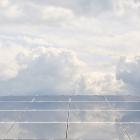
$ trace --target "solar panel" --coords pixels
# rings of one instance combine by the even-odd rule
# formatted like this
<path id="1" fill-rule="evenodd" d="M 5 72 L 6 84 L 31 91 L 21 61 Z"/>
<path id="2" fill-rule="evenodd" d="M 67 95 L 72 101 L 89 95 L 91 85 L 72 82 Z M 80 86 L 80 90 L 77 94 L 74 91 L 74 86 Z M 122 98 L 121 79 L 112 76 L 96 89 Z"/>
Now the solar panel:
<path id="1" fill-rule="evenodd" d="M 140 97 L 130 96 L 89 96 L 80 95 L 72 96 L 53 96 L 49 95 L 47 96 L 0 96 L 0 138 L 3 139 L 81 139 L 112 140 L 134 140 L 138 140 L 140 136 Z"/>

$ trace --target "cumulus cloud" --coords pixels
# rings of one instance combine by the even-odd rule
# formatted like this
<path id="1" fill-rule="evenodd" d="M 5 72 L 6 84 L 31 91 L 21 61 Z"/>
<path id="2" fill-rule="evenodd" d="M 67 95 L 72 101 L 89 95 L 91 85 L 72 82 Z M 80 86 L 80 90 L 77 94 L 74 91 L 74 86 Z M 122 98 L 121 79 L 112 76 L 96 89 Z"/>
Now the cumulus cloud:
<path id="1" fill-rule="evenodd" d="M 29 38 L 23 38 L 23 41 L 16 41 L 12 40 L 2 41 L 1 39 L 0 55 L 1 59 L 0 60 L 0 85 L 1 95 L 12 94 L 51 94 L 55 93 L 62 94 L 88 94 L 96 92 L 102 92 L 105 90 L 110 92 L 116 90 L 120 86 L 119 82 L 115 79 L 114 74 L 91 71 L 89 65 L 84 62 L 83 60 L 78 57 L 77 53 L 72 50 L 64 48 L 51 47 L 41 46 L 37 44 L 36 47 L 33 47 L 38 39 L 34 41 Z M 31 47 L 23 47 L 24 44 Z"/>
<path id="2" fill-rule="evenodd" d="M 22 66 L 20 67 L 17 62 L 16 59 L 17 59 L 16 57 L 21 53 L 25 54 L 26 55 L 28 51 L 22 47 L 20 46 L 18 46 L 18 48 L 16 43 L 6 42 L 3 40 L 1 40 L 0 43 L 1 43 L 0 46 L 0 79 L 3 80 L 9 79 L 16 76 L 18 72 L 19 69 L 23 67 Z"/>
<path id="3" fill-rule="evenodd" d="M 134 1 L 130 2 L 129 0 L 124 2 L 120 1 L 115 2 L 111 0 L 109 0 L 105 3 L 101 0 L 88 1 L 82 0 L 68 2 L 61 0 L 59 2 L 53 1 L 20 1 L 14 0 L 10 1 L 9 0 L 0 3 L 1 9 L 1 13 L 0 17 L 6 28 L 1 28 L 4 40 L 0 40 L 1 44 L 0 50 L 0 68 L 1 90 L 6 89 L 9 94 L 10 89 L 16 89 L 12 92 L 18 93 L 24 89 L 24 92 L 32 93 L 35 91 L 43 92 L 48 89 L 47 91 L 56 92 L 56 89 L 65 92 L 72 92 L 81 93 L 81 91 L 90 92 L 99 92 L 106 91 L 110 93 L 113 91 L 119 91 L 124 82 L 121 80 L 116 80 L 115 72 L 115 66 L 118 60 L 121 55 L 139 55 L 139 28 L 137 24 L 140 18 L 136 18 L 132 23 L 132 16 L 130 15 L 127 20 L 123 17 L 121 21 L 115 13 L 115 9 L 114 4 L 116 7 L 116 12 L 121 7 L 125 7 L 130 11 L 134 8 L 133 14 L 136 15 L 139 8 L 139 1 Z M 20 9 L 17 16 L 13 11 L 13 18 L 10 14 L 12 14 L 9 9 Z M 46 37 L 54 45 L 48 47 L 48 43 Z M 100 14 L 93 15 L 88 13 L 95 13 L 96 9 Z M 55 25 L 65 25 L 64 28 L 59 28 Z M 85 16 L 83 12 L 86 7 L 88 11 Z M 12 30 L 16 34 L 6 35 Z M 26 36 L 33 33 L 34 37 Z M 38 25 L 36 29 L 31 27 L 35 25 Z M 55 69 L 59 70 L 54 72 L 54 71 L 50 69 Z M 15 88 L 17 84 L 20 88 Z M 53 86 L 55 91 L 51 90 Z M 120 7 L 116 5 L 124 5 Z M 19 27 L 19 23 L 23 25 Z M 29 28 L 21 28 L 25 26 Z M 13 23 L 15 24 L 14 28 L 13 28 Z M 127 13 L 127 10 L 123 9 Z M 9 16 L 5 14 L 9 13 Z M 7 26 L 8 23 L 11 26 Z M 23 37 L 22 34 L 26 34 Z M 27 82 L 29 84 L 25 86 Z M 125 17 L 125 14 L 122 15 Z"/>
<path id="4" fill-rule="evenodd" d="M 134 57 L 136 58 L 131 59 L 133 58 L 128 59 L 130 58 L 126 59 L 128 58 L 121 58 L 117 68 L 117 79 L 122 80 L 125 85 L 125 87 L 124 87 L 128 93 L 139 94 L 140 88 L 139 86 L 140 82 L 140 57 Z"/>

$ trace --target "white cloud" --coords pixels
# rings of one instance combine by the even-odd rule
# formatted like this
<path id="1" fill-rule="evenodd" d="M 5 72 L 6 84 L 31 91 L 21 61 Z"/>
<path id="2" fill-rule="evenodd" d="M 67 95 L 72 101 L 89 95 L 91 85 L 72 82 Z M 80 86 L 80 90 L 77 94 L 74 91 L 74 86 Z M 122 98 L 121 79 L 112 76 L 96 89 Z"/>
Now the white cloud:
<path id="1" fill-rule="evenodd" d="M 1 40 L 0 43 L 1 43 L 0 46 L 0 80 L 7 80 L 14 77 L 18 74 L 18 70 L 24 66 L 21 65 L 20 67 L 19 65 L 16 59 L 17 59 L 18 55 L 21 53 L 26 55 L 27 53 L 28 55 L 28 49 L 26 49 L 20 46 L 16 46 L 18 45 L 16 43 L 8 42 L 4 41 L 6 40 Z"/>
<path id="2" fill-rule="evenodd" d="M 0 1 L 0 7 L 4 8 L 8 6 L 9 4 L 9 0 L 3 0 L 5 1 Z"/>
<path id="3" fill-rule="evenodd" d="M 14 5 L 12 6 L 10 6 L 5 12 L 5 13 L 8 19 L 9 18 L 16 18 L 20 16 L 21 14 L 20 8 L 18 6 Z"/>
<path id="4" fill-rule="evenodd" d="M 140 1 L 138 0 L 119 0 L 114 2 L 114 7 L 115 11 L 118 16 L 122 16 L 130 14 L 134 15 L 133 14 L 135 13 L 140 14 L 138 13 L 140 6 Z"/>
<path id="5" fill-rule="evenodd" d="M 10 21 L 15 22 L 16 19 L 22 15 L 22 10 L 21 12 L 20 6 L 14 3 L 14 4 L 10 1 L 8 0 L 4 0 L 6 1 L 1 1 L 0 4 L 0 8 L 1 6 L 0 10 L 1 14 L 0 12 L 0 19 L 1 23 L 8 23 Z"/>
<path id="6" fill-rule="evenodd" d="M 6 86 L 10 93 L 10 89 L 14 90 L 13 94 L 16 94 L 21 92 L 24 93 L 29 93 L 33 94 L 38 92 L 49 93 L 49 91 L 58 93 L 70 91 L 75 89 L 75 84 L 80 77 L 83 71 L 83 63 L 79 60 L 76 57 L 72 52 L 59 49 L 49 48 L 51 49 L 39 48 L 38 47 L 37 52 L 35 49 L 31 50 L 30 57 L 26 58 L 23 53 L 17 53 L 15 57 L 16 59 L 15 61 L 17 62 L 16 65 L 21 66 L 17 64 L 24 64 L 26 68 L 22 70 L 17 68 L 16 70 L 16 74 L 11 73 L 7 72 L 13 76 L 7 75 L 5 76 L 9 76 L 9 79 L 12 78 L 11 80 L 5 82 L 5 84 L 1 86 L 2 90 Z M 30 62 L 28 63 L 24 62 L 24 59 L 30 59 L 26 62 Z M 5 68 L 4 72 L 8 71 L 9 70 Z M 10 68 L 8 69 L 12 71 L 12 67 L 8 67 Z M 16 57 L 20 55 L 25 57 Z M 0 75 L 4 76 L 5 72 Z M 39 51 L 41 53 L 38 53 L 38 49 Z M 13 64 L 11 65 L 15 68 Z"/>
<path id="7" fill-rule="evenodd" d="M 47 82 L 47 80 L 41 81 L 49 85 L 48 87 L 44 84 L 37 86 L 39 91 L 47 88 L 52 91 L 49 87 L 54 86 L 56 89 L 59 88 L 64 91 L 74 91 L 78 93 L 82 90 L 89 92 L 101 92 L 105 90 L 109 92 L 119 90 L 122 83 L 116 80 L 115 73 L 115 66 L 120 56 L 132 56 L 139 55 L 139 23 L 139 19 L 137 16 L 139 6 L 131 6 L 130 1 L 126 2 L 119 1 L 115 2 L 108 0 L 106 4 L 102 1 L 90 1 L 78 1 L 64 2 L 63 0 L 59 0 L 59 4 L 55 1 L 40 1 L 42 2 L 34 1 L 21 1 L 13 0 L 13 1 L 0 2 L 1 7 L 1 11 L 0 17 L 3 24 L 1 28 L 1 36 L 3 35 L 6 40 L 2 41 L 1 53 L 0 51 L 1 58 L 0 65 L 1 75 L 0 73 L 1 84 L 5 89 L 7 84 L 9 88 L 14 90 L 17 80 L 19 84 L 19 90 L 22 90 L 26 82 L 29 81 L 33 84 L 24 89 L 27 92 L 32 92 L 33 87 L 40 83 L 34 83 L 32 73 L 37 73 L 36 81 L 45 77 L 40 70 L 32 67 L 39 67 L 43 70 L 49 70 L 48 66 L 53 67 L 51 66 L 57 67 L 56 75 L 50 75 L 49 71 L 45 72 L 46 79 L 50 78 L 53 82 Z M 121 18 L 115 13 L 113 5 L 117 5 L 120 3 L 130 10 L 134 9 L 133 14 L 127 17 L 124 13 Z M 81 10 L 85 11 L 84 6 L 88 7 L 91 6 L 90 9 L 95 8 L 94 12 L 94 9 L 90 11 L 93 15 L 89 13 L 85 14 Z M 62 63 L 62 59 L 69 59 L 68 63 Z M 48 41 L 55 45 L 48 48 Z M 95 14 L 95 12 L 99 7 L 100 14 Z M 79 66 L 79 62 L 84 64 L 84 66 Z M 33 35 L 33 37 L 28 37 L 29 33 Z M 61 63 L 60 68 L 56 63 Z M 63 82 L 57 82 L 59 78 Z M 134 19 L 132 15 L 135 15 L 135 20 L 131 20 Z M 48 51 L 43 52 L 41 51 L 47 49 Z M 97 5 L 97 9 L 95 7 L 95 3 Z M 57 62 L 52 61 L 57 59 Z M 75 10 L 77 6 L 78 11 Z M 16 9 L 11 11 L 10 9 Z M 63 68 L 66 68 L 66 72 Z M 32 77 L 29 80 L 28 77 Z M 4 83 L 3 80 L 7 80 Z M 68 83 L 66 86 L 66 80 Z M 18 9 L 20 9 L 18 13 Z"/>
<path id="8" fill-rule="evenodd" d="M 121 85 L 116 81 L 113 72 L 112 74 L 99 72 L 91 71 L 89 65 L 85 63 L 82 59 L 80 59 L 75 51 L 69 49 L 63 48 L 44 46 L 39 45 L 39 43 L 34 43 L 40 39 L 34 41 L 30 38 L 28 39 L 24 37 L 22 41 L 18 40 L 14 41 L 13 39 L 1 40 L 0 54 L 0 86 L 1 94 L 26 94 L 45 94 L 45 93 L 49 94 L 53 93 L 64 94 L 88 94 L 96 92 L 100 94 L 105 90 L 110 92 L 116 90 Z M 32 47 L 35 45 L 37 47 Z M 42 40 L 40 43 L 42 44 Z M 29 46 L 31 47 L 24 47 Z"/>
<path id="9" fill-rule="evenodd" d="M 121 57 L 120 62 L 117 68 L 117 79 L 122 80 L 125 85 L 124 87 L 126 91 L 130 94 L 139 94 L 140 88 L 139 86 L 140 82 L 140 57 L 134 57 L 136 58 L 131 59 L 133 58 L 128 59 L 126 58 L 122 58 Z"/>
<path id="10" fill-rule="evenodd" d="M 46 22 L 55 23 L 53 24 L 61 22 L 63 25 L 63 21 L 64 23 L 67 22 L 67 23 L 74 19 L 74 16 L 72 11 L 71 10 L 60 7 L 49 6 L 45 6 L 42 11 L 42 16 L 44 21 L 45 20 Z"/>

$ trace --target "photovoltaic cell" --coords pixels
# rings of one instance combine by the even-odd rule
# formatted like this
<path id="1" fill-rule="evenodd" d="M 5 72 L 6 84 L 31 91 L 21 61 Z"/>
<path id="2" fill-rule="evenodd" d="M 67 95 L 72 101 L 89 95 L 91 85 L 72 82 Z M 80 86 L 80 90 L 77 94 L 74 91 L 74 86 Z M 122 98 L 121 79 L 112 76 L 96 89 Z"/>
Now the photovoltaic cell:
<path id="1" fill-rule="evenodd" d="M 138 140 L 140 136 L 140 98 L 132 96 L 90 96 L 92 95 L 86 96 L 79 95 L 73 96 L 63 96 L 65 95 L 57 96 L 53 96 L 50 95 L 46 96 L 0 96 L 0 139 L 16 139 L 14 138 L 22 139 L 66 139 L 66 130 L 68 126 L 68 139 L 98 139 L 102 140 L 106 139 L 109 140 L 114 139 L 123 140 L 127 140 L 133 139 Z M 67 117 L 69 112 L 69 118 Z"/>

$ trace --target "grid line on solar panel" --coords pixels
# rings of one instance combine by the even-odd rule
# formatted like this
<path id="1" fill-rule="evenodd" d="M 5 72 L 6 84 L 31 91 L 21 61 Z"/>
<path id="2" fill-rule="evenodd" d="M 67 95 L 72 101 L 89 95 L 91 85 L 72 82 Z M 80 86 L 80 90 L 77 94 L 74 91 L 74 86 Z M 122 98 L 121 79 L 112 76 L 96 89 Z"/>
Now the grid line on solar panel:
<path id="1" fill-rule="evenodd" d="M 102 122 L 78 122 L 74 121 L 76 122 L 68 122 L 71 124 L 113 124 L 111 125 L 118 124 L 138 124 L 139 126 L 140 122 L 104 122 L 106 121 Z M 38 121 L 34 122 L 21 122 L 23 121 L 17 122 L 12 122 L 14 121 L 10 122 L 0 122 L 2 124 L 64 124 L 68 123 L 66 121 L 64 122 L 43 122 L 45 121 L 41 122 L 36 122 Z"/>
<path id="2" fill-rule="evenodd" d="M 51 124 L 49 125 L 58 124 L 64 124 L 64 125 L 68 123 L 72 125 L 72 124 L 79 125 L 83 125 L 81 124 L 88 125 L 95 125 L 93 124 L 101 125 L 105 125 L 103 124 L 110 125 L 130 125 L 128 126 L 135 125 L 140 125 L 140 121 L 139 120 L 135 121 L 131 119 L 127 118 L 127 116 L 140 111 L 139 107 L 140 99 L 138 98 L 133 97 L 133 100 L 129 95 L 129 99 L 123 96 L 122 97 L 118 96 L 115 100 L 115 96 L 107 96 L 107 100 L 105 96 L 98 97 L 100 96 L 95 96 L 95 99 L 93 96 L 87 97 L 89 99 L 85 99 L 86 96 L 80 96 L 82 97 L 74 96 L 70 96 L 64 97 L 62 100 L 59 96 L 52 96 L 54 97 L 49 96 L 45 97 L 45 96 L 41 97 L 37 96 L 31 96 L 30 98 L 26 97 L 26 100 L 21 97 L 18 97 L 18 100 L 14 99 L 17 97 L 9 97 L 8 101 L 6 97 L 2 98 L 0 96 L 0 104 L 2 105 L 0 111 L 0 113 L 7 112 L 11 112 L 9 113 L 15 112 L 17 116 L 19 116 L 20 120 L 16 119 L 17 120 L 0 120 L 0 124 L 11 124 L 9 125 L 13 126 L 16 124 L 21 124 L 30 125 L 28 124 L 34 125 L 32 124 L 38 125 Z M 114 120 L 96 120 L 96 122 L 94 116 L 90 121 L 84 120 L 83 121 L 76 119 L 78 120 L 72 120 L 70 119 L 67 123 L 66 119 L 67 113 L 69 110 L 70 112 L 71 117 L 73 114 L 71 113 L 76 112 L 80 112 L 82 116 L 86 115 L 83 113 L 95 112 L 99 112 L 101 116 L 107 117 L 104 113 L 106 113 L 109 117 L 115 115 L 109 113 L 123 112 L 124 114 L 123 115 L 128 119 L 124 120 L 118 120 L 120 119 Z M 40 114 L 41 116 L 40 112 L 50 112 L 56 112 L 61 113 L 65 112 L 66 113 L 64 118 L 63 119 L 65 120 L 58 121 L 54 121 L 56 120 L 50 121 L 41 120 L 34 120 L 30 121 L 26 120 L 23 121 L 24 114 L 18 114 L 18 112 L 22 112 L 26 113 L 32 118 L 31 114 L 29 115 L 28 112 L 36 112 Z M 69 102 L 68 98 L 71 98 L 70 105 L 71 103 L 70 109 L 68 106 Z M 123 133 L 127 136 L 127 131 L 125 132 L 123 127 L 122 126 L 122 131 L 124 131 Z M 51 103 L 56 105 L 55 106 L 51 106 L 50 102 Z M 14 107 L 18 106 L 18 109 L 14 108 Z M 50 110 L 48 106 L 48 105 L 50 105 Z M 61 105 L 58 108 L 57 105 Z M 137 114 L 139 118 L 140 114 Z M 8 103 L 10 105 L 5 105 Z M 14 119 L 14 114 L 13 116 L 11 115 Z M 65 103 L 66 104 L 61 104 L 61 103 Z M 53 98 L 55 97 L 55 101 Z M 124 112 L 126 112 L 126 116 L 125 114 Z M 87 104 L 90 103 L 91 105 Z M 99 97 L 100 99 L 97 98 Z M 13 106 L 11 105 L 14 104 Z M 129 133 L 128 136 L 129 138 Z"/>
<path id="3" fill-rule="evenodd" d="M 9 110 L 0 110 L 0 112 L 67 112 L 68 110 L 61 109 L 63 110 L 59 109 L 55 110 L 51 110 L 47 109 L 48 110 L 43 109 L 35 110 L 37 109 L 33 110 L 35 109 L 29 110 L 16 110 L 13 109 Z M 112 109 L 108 110 L 84 110 L 78 109 L 80 110 L 76 109 L 70 110 L 72 112 L 140 112 L 140 110 L 110 110 Z"/>
<path id="4" fill-rule="evenodd" d="M 23 109 L 21 108 L 17 109 L 12 108 L 8 109 L 0 109 L 1 113 L 3 111 L 68 111 L 68 109 L 58 109 L 60 108 L 56 109 L 54 108 L 52 109 L 44 109 L 36 108 L 38 109 L 34 108 L 32 109 L 28 108 L 28 109 L 23 108 Z M 73 112 L 74 111 L 113 111 L 111 112 L 118 111 L 133 111 L 131 112 L 138 111 L 136 112 L 140 111 L 139 109 L 123 109 L 125 108 L 121 109 L 115 109 L 117 108 L 113 109 L 78 109 L 73 108 L 69 110 Z M 32 104 L 39 103 L 68 103 L 68 101 L 38 101 L 34 100 L 36 101 L 31 102 L 33 101 L 0 101 L 0 103 L 8 103 L 6 102 L 13 103 L 32 103 L 30 104 L 34 103 Z M 106 101 L 71 101 L 71 105 L 73 103 L 106 103 Z M 126 101 L 108 101 L 111 103 L 140 103 L 140 101 L 128 101 L 124 100 Z M 20 106 L 16 104 L 14 104 L 17 106 Z M 35 98 L 34 96 L 33 98 Z M 89 108 L 89 106 L 87 107 Z M 113 108 L 113 106 L 111 107 Z"/>

